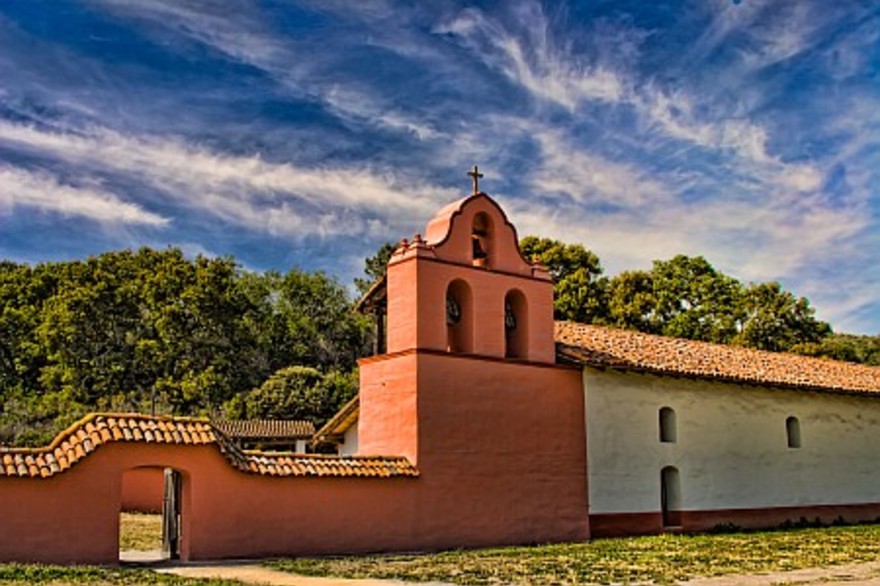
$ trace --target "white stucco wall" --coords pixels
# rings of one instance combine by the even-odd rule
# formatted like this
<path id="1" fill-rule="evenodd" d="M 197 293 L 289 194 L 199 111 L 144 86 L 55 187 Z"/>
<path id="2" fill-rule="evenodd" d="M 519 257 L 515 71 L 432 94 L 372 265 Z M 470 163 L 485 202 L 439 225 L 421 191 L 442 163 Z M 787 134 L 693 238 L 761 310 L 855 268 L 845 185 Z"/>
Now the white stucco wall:
<path id="1" fill-rule="evenodd" d="M 600 371 L 588 368 L 584 372 L 590 513 L 652 512 L 660 509 L 660 477 L 663 466 L 675 466 L 681 474 L 681 510 L 700 510 L 831 504 L 880 503 L 880 399 L 707 382 L 669 377 Z M 659 442 L 659 409 L 665 406 L 675 409 L 677 424 L 677 443 Z M 800 423 L 802 448 L 787 448 L 786 417 L 796 416 Z"/>
<path id="2" fill-rule="evenodd" d="M 358 452 L 358 422 L 356 422 L 344 432 L 343 443 L 339 446 L 338 455 L 356 455 Z"/>

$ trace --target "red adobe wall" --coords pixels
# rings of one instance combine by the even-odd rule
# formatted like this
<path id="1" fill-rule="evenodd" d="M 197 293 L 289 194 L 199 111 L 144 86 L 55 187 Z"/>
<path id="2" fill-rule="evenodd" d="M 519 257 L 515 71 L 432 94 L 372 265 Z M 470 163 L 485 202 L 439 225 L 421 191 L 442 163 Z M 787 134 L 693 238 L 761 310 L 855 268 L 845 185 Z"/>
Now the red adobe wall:
<path id="1" fill-rule="evenodd" d="M 583 397 L 578 369 L 425 351 L 413 351 L 361 360 L 361 402 L 372 407 L 361 411 L 360 430 L 378 427 L 374 418 L 386 412 L 395 412 L 395 419 L 417 428 L 418 450 L 415 460 L 422 473 L 414 490 L 417 505 L 415 523 L 419 533 L 418 548 L 472 547 L 486 545 L 587 540 L 588 536 L 585 438 L 583 420 Z M 360 435 L 360 453 L 382 453 L 399 446 L 397 433 Z M 417 404 L 412 405 L 409 378 L 388 381 L 385 372 L 414 371 L 418 381 Z"/>
<path id="2" fill-rule="evenodd" d="M 393 478 L 277 477 L 239 472 L 221 455 L 216 445 L 169 445 L 138 443 L 104 444 L 68 470 L 48 478 L 24 478 L 8 477 L 0 479 L 0 561 L 112 564 L 118 561 L 118 527 L 123 475 L 129 468 L 145 466 L 172 467 L 183 472 L 181 558 L 188 560 L 409 549 L 419 542 L 413 521 L 415 479 Z"/>
<path id="3" fill-rule="evenodd" d="M 164 477 L 164 469 L 156 467 L 147 467 L 128 470 L 123 474 L 122 485 L 122 495 L 121 510 L 125 512 L 158 513 L 162 511 L 163 503 Z"/>

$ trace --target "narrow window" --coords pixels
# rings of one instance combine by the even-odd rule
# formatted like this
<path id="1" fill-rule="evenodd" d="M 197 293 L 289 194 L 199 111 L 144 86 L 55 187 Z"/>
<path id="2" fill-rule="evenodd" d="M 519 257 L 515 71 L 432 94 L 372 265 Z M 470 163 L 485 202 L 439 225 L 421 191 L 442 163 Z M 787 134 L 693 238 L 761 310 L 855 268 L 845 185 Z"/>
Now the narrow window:
<path id="1" fill-rule="evenodd" d="M 667 443 L 675 443 L 677 440 L 676 417 L 675 411 L 671 408 L 667 407 L 662 407 L 659 412 L 659 421 L 660 441 Z"/>
<path id="2" fill-rule="evenodd" d="M 801 436 L 799 420 L 795 416 L 791 416 L 786 419 L 787 444 L 789 448 L 801 448 Z"/>

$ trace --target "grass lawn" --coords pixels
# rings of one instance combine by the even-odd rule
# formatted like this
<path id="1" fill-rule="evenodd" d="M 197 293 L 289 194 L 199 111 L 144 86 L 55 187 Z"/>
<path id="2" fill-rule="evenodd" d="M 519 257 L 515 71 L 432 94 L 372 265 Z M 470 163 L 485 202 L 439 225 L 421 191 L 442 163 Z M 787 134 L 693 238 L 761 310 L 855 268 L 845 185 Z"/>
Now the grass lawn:
<path id="1" fill-rule="evenodd" d="M 0 564 L 0 584 L 11 586 L 22 586 L 34 584 L 41 584 L 53 586 L 199 586 L 242 586 L 242 582 L 225 580 L 203 579 L 194 579 L 156 573 L 145 569 L 111 569 L 85 566 L 69 567 L 34 565 Z"/>
<path id="2" fill-rule="evenodd" d="M 120 550 L 137 550 L 144 551 L 162 549 L 162 519 L 160 514 L 127 513 L 121 513 L 120 520 Z"/>
<path id="3" fill-rule="evenodd" d="M 627 583 L 647 581 L 664 584 L 693 577 L 789 570 L 877 560 L 880 556 L 880 525 L 855 526 L 701 535 L 668 535 L 614 539 L 598 539 L 588 543 L 505 548 L 471 551 L 452 551 L 435 554 L 370 556 L 313 559 L 305 558 L 270 562 L 271 567 L 300 574 L 351 577 L 390 578 L 414 581 L 437 581 L 471 585 L 500 584 L 538 584 Z"/>

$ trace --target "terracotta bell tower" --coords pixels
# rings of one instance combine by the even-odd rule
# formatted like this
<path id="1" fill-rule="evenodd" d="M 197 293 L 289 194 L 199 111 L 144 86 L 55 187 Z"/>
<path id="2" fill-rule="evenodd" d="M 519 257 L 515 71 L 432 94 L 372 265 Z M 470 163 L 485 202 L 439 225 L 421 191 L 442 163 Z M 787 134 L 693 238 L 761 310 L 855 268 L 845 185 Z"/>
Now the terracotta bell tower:
<path id="1" fill-rule="evenodd" d="M 496 202 L 484 193 L 478 193 L 443 207 L 427 225 L 424 239 L 417 234 L 412 241 L 402 241 L 390 260 L 387 273 L 387 350 L 389 354 L 411 350 L 426 350 L 495 358 L 550 363 L 555 361 L 552 282 L 547 270 L 524 259 L 519 249 L 516 231 Z"/>
<path id="2" fill-rule="evenodd" d="M 494 386 L 509 378 L 506 389 L 517 388 L 517 369 L 552 366 L 555 362 L 552 280 L 546 268 L 529 262 L 520 253 L 516 231 L 498 204 L 485 193 L 479 192 L 443 207 L 428 224 L 424 235 L 401 241 L 389 262 L 385 279 L 367 294 L 374 307 L 381 304 L 379 322 L 387 333 L 377 355 L 361 360 L 359 453 L 403 455 L 418 463 L 425 455 L 427 404 L 431 398 L 452 397 L 445 389 L 449 384 L 478 393 L 488 376 Z M 468 369 L 479 369 L 479 373 L 467 374 Z"/>

